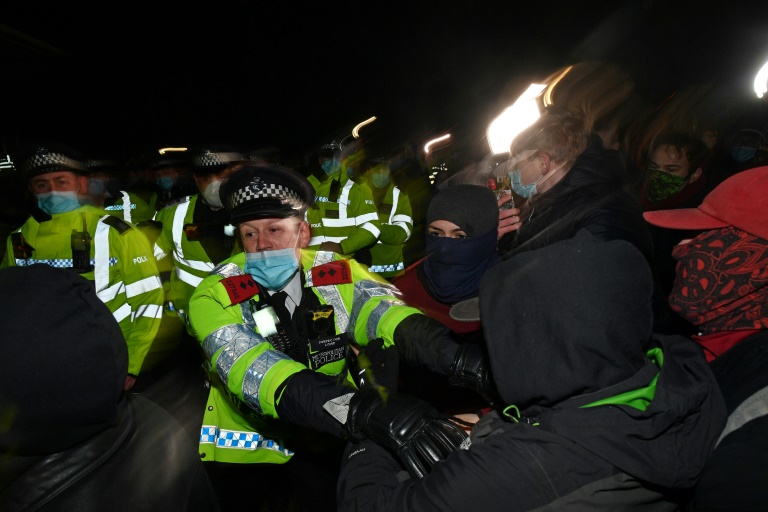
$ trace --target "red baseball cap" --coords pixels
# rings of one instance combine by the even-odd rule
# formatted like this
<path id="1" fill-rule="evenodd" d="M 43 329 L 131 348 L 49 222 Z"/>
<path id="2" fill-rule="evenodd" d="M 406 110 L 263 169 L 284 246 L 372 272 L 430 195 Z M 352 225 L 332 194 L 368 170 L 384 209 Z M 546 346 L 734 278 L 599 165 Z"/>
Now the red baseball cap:
<path id="1" fill-rule="evenodd" d="M 645 220 L 651 224 L 666 228 L 686 230 L 704 230 L 717 229 L 728 226 L 732 226 L 768 241 L 768 165 L 739 172 L 723 181 L 708 194 L 697 208 L 691 208 L 649 211 L 643 213 Z"/>

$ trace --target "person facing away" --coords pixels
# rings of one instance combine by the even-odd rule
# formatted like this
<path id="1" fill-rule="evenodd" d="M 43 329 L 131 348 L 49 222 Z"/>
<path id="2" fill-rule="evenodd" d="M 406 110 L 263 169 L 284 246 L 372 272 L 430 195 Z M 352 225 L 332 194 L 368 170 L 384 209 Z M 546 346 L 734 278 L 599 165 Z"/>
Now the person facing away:
<path id="1" fill-rule="evenodd" d="M 147 512 L 220 511 L 218 500 L 195 449 L 173 417 L 147 397 L 123 391 L 129 358 L 121 328 L 88 279 L 68 269 L 37 263 L 27 267 L 0 268 L 0 329 L 5 368 L 0 374 L 0 413 L 4 423 L 0 436 L 0 510 L 16 511 Z"/>
<path id="2" fill-rule="evenodd" d="M 87 159 L 85 163 L 88 173 L 88 182 L 86 193 L 80 197 L 83 204 L 90 204 L 135 225 L 139 225 L 152 219 L 156 211 L 139 196 L 131 191 L 121 189 L 121 162 L 115 160 L 95 159 Z"/>
<path id="3" fill-rule="evenodd" d="M 339 143 L 333 141 L 321 146 L 311 159 L 308 178 L 315 192 L 315 200 L 305 214 L 311 230 L 310 248 L 334 252 L 353 258 L 357 251 L 376 242 L 381 234 L 379 217 L 369 190 L 354 181 L 345 171 L 342 164 L 342 151 Z"/>
<path id="4" fill-rule="evenodd" d="M 408 354 L 424 355 L 423 363 L 465 370 L 465 359 L 453 363 L 457 350 L 444 335 L 443 328 L 401 301 L 394 286 L 356 261 L 331 251 L 307 249 L 311 231 L 303 216 L 316 195 L 309 181 L 291 168 L 247 166 L 231 174 L 220 191 L 244 250 L 217 265 L 196 287 L 190 301 L 190 324 L 211 366 L 211 386 L 200 435 L 200 457 L 209 468 L 223 500 L 234 507 L 238 500 L 250 501 L 253 497 L 228 491 L 236 481 L 249 486 L 254 480 L 281 495 L 292 494 L 298 509 L 336 510 L 334 487 L 341 439 L 349 432 L 362 433 L 391 448 L 398 445 L 410 453 L 435 436 L 449 444 L 420 451 L 427 459 L 441 456 L 456 448 L 464 436 L 459 426 L 441 422 L 439 413 L 422 401 L 387 401 L 378 393 L 357 394 L 359 373 L 351 374 L 346 357 L 348 345 L 364 348 L 374 339 L 383 347 L 413 345 Z M 423 472 L 427 468 L 421 463 L 411 466 Z M 403 429 L 389 427 L 399 422 Z"/>
<path id="5" fill-rule="evenodd" d="M 38 207 L 22 226 L 7 238 L 7 251 L 0 267 L 25 266 L 41 263 L 69 270 L 82 275 L 93 283 L 98 297 L 109 307 L 122 330 L 128 349 L 128 370 L 125 380 L 125 390 L 132 389 L 160 325 L 164 295 L 156 263 L 147 237 L 132 224 L 90 205 L 80 205 L 77 195 L 87 188 L 86 168 L 78 153 L 70 147 L 53 142 L 34 145 L 26 158 L 22 158 L 21 168 L 26 175 L 29 190 L 36 196 Z"/>
<path id="6" fill-rule="evenodd" d="M 649 223 L 676 231 L 682 241 L 671 252 L 677 263 L 677 275 L 668 301 L 674 311 L 696 326 L 697 332 L 692 338 L 700 346 L 718 381 L 727 405 L 728 421 L 718 439 L 714 453 L 707 463 L 693 499 L 693 511 L 760 510 L 768 505 L 768 491 L 763 480 L 768 471 L 768 375 L 765 370 L 768 360 L 768 224 L 765 213 L 768 206 L 768 166 L 741 171 L 723 181 L 707 195 L 698 207 L 647 212 L 643 215 Z"/>
<path id="7" fill-rule="evenodd" d="M 479 302 L 484 333 L 500 403 L 496 410 L 483 416 L 472 428 L 468 441 L 438 464 L 422 479 L 409 479 L 387 452 L 369 441 L 347 443 L 337 488 L 340 511 L 374 510 L 496 510 L 502 502 L 504 510 L 679 510 L 696 482 L 725 421 L 725 405 L 714 378 L 699 349 L 682 337 L 652 335 L 652 277 L 644 256 L 631 244 L 622 240 L 603 240 L 583 229 L 573 237 L 534 250 L 521 252 L 487 270 L 481 282 Z"/>
<path id="8" fill-rule="evenodd" d="M 413 221 L 410 201 L 406 193 L 393 182 L 388 162 L 381 158 L 374 161 L 363 161 L 359 167 L 370 166 L 356 179 L 369 189 L 379 216 L 380 226 L 380 236 L 373 245 L 367 248 L 370 252 L 370 262 L 369 270 L 377 273 L 390 281 L 394 276 L 402 273 L 405 267 L 403 251 L 404 245 L 410 237 L 413 229 Z M 356 253 L 355 259 L 360 260 L 360 254 L 364 249 Z"/>
<path id="9" fill-rule="evenodd" d="M 392 279 L 392 283 L 400 289 L 404 301 L 449 328 L 458 340 L 478 344 L 482 344 L 482 328 L 478 317 L 466 318 L 455 314 L 454 306 L 465 301 L 476 299 L 479 293 L 480 280 L 485 271 L 500 260 L 496 249 L 498 214 L 498 206 L 495 194 L 485 186 L 470 184 L 454 184 L 440 189 L 430 202 L 426 214 L 427 233 L 425 237 L 427 256 L 407 268 L 404 273 Z M 428 400 L 441 410 L 459 412 L 479 409 L 488 405 L 475 394 L 450 387 L 445 377 L 403 365 L 400 369 L 402 389 Z"/>

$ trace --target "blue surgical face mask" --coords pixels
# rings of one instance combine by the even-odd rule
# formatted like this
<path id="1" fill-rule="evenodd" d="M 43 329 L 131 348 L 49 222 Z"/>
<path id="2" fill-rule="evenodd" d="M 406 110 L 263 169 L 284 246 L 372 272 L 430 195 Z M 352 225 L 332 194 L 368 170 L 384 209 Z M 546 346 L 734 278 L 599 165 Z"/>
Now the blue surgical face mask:
<path id="1" fill-rule="evenodd" d="M 106 192 L 106 180 L 98 178 L 89 179 L 87 190 L 89 195 L 94 196 L 100 196 Z"/>
<path id="2" fill-rule="evenodd" d="M 41 210 L 50 215 L 65 213 L 76 209 L 80 207 L 76 191 L 53 191 L 36 195 L 38 202 L 38 206 Z"/>
<path id="3" fill-rule="evenodd" d="M 733 147 L 731 155 L 734 160 L 738 162 L 745 162 L 755 157 L 756 152 L 756 148 L 750 147 L 746 147 L 742 146 L 740 147 Z"/>
<path id="4" fill-rule="evenodd" d="M 372 173 L 372 182 L 375 188 L 384 188 L 388 186 L 390 182 L 390 175 L 387 173 Z"/>
<path id="5" fill-rule="evenodd" d="M 512 190 L 518 195 L 524 198 L 529 198 L 537 194 L 536 183 L 533 183 L 525 185 L 522 183 L 521 170 L 516 169 L 508 173 Z"/>
<path id="6" fill-rule="evenodd" d="M 330 160 L 324 160 L 321 165 L 323 171 L 329 176 L 333 175 L 337 173 L 341 170 L 341 161 L 334 159 Z"/>
<path id="7" fill-rule="evenodd" d="M 171 177 L 161 177 L 156 179 L 156 183 L 158 187 L 162 190 L 167 192 L 171 190 L 174 184 L 174 179 Z"/>
<path id="8" fill-rule="evenodd" d="M 292 248 L 262 251 L 254 253 L 246 253 L 246 258 L 245 271 L 252 276 L 256 282 L 271 291 L 278 291 L 287 285 L 299 269 L 299 263 L 296 254 L 296 246 Z"/>

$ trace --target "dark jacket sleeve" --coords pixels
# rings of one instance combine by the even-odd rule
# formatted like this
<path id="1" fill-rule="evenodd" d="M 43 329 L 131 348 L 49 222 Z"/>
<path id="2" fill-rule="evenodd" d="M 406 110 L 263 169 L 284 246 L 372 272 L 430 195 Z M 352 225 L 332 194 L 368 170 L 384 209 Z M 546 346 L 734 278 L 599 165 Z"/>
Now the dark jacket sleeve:
<path id="1" fill-rule="evenodd" d="M 283 389 L 277 392 L 278 399 L 276 409 L 280 419 L 292 424 L 341 437 L 346 433 L 344 426 L 322 407 L 328 401 L 356 391 L 351 387 L 337 384 L 335 377 L 308 370 L 297 373 L 289 377 L 283 384 Z"/>
<path id="2" fill-rule="evenodd" d="M 460 345 L 454 338 L 450 330 L 439 322 L 425 315 L 410 315 L 403 320 L 394 331 L 394 341 L 403 361 L 413 366 L 425 365 L 432 371 L 438 374 L 447 375 Z"/>

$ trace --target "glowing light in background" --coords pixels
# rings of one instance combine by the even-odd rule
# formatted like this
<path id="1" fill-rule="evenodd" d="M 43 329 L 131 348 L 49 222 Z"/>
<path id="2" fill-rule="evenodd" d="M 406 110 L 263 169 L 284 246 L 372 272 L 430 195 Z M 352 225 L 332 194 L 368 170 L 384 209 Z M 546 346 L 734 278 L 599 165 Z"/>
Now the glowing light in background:
<path id="1" fill-rule="evenodd" d="M 359 131 L 362 127 L 367 125 L 371 123 L 377 119 L 376 116 L 373 116 L 368 119 L 361 122 L 355 126 L 352 130 L 352 136 L 355 138 L 359 138 Z"/>
<path id="2" fill-rule="evenodd" d="M 188 150 L 188 148 L 184 147 L 169 147 L 165 148 L 162 148 L 158 150 L 159 154 L 165 154 L 169 152 L 183 152 Z"/>
<path id="3" fill-rule="evenodd" d="M 530 125 L 540 117 L 539 98 L 547 85 L 541 84 L 531 84 L 528 88 L 511 106 L 506 109 L 489 124 L 487 131 L 487 138 L 492 154 L 500 154 L 509 152 L 510 145 L 515 136 Z"/>
<path id="4" fill-rule="evenodd" d="M 763 66 L 758 72 L 755 78 L 754 86 L 754 90 L 758 98 L 762 98 L 765 93 L 768 92 L 768 61 Z"/>
<path id="5" fill-rule="evenodd" d="M 426 143 L 424 147 L 425 154 L 429 154 L 432 147 L 433 146 L 438 143 L 449 139 L 451 136 L 450 134 L 446 134 L 442 136 L 431 140 Z"/>

